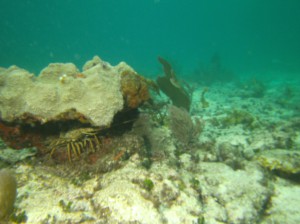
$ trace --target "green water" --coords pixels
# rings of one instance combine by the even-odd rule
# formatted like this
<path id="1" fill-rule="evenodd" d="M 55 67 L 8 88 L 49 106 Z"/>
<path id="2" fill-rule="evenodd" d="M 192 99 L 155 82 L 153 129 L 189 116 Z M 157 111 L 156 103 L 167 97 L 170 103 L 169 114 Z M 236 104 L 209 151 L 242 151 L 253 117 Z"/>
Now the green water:
<path id="1" fill-rule="evenodd" d="M 79 68 L 96 54 L 104 60 L 116 65 L 119 61 L 125 61 L 145 76 L 155 77 L 162 70 L 157 60 L 157 56 L 162 56 L 170 60 L 181 77 L 195 75 L 195 70 L 202 64 L 208 63 L 214 53 L 218 53 L 222 59 L 222 63 L 239 75 L 250 73 L 255 74 L 266 71 L 274 71 L 274 74 L 296 73 L 300 71 L 300 1 L 295 0 L 189 0 L 54 0 L 49 1 L 35 0 L 0 0 L 0 66 L 7 67 L 14 64 L 36 73 L 51 62 L 74 62 Z"/>

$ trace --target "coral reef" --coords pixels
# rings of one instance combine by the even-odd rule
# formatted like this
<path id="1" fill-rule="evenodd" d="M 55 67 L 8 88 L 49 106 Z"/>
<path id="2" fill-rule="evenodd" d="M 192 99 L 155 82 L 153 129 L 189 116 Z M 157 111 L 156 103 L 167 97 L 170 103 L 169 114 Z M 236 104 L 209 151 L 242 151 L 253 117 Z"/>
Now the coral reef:
<path id="1" fill-rule="evenodd" d="M 134 70 L 123 62 L 114 67 L 95 56 L 91 61 L 87 62 L 81 72 L 72 64 L 52 64 L 43 71 L 44 83 L 40 83 L 40 78 L 32 76 L 29 83 L 33 85 L 40 84 L 56 83 L 55 88 L 56 93 L 62 88 L 70 87 L 72 82 L 78 82 L 83 84 L 82 90 L 89 91 L 84 84 L 89 77 L 98 74 L 109 83 L 113 80 L 108 76 L 113 73 L 122 106 L 118 112 L 111 112 L 112 120 L 104 126 L 96 126 L 95 119 L 88 114 L 79 113 L 75 107 L 48 120 L 31 114 L 16 115 L 16 110 L 9 116 L 1 111 L 0 125 L 1 138 L 11 144 L 7 145 L 0 138 L 0 167 L 8 167 L 14 171 L 14 175 L 18 183 L 18 193 L 10 219 L 3 222 L 28 223 L 164 223 L 233 223 L 237 224 L 254 223 L 300 223 L 299 205 L 300 201 L 300 190 L 299 185 L 300 175 L 300 134 L 299 103 L 299 82 L 284 83 L 276 82 L 268 84 L 268 88 L 261 97 L 253 95 L 244 96 L 240 94 L 241 88 L 232 83 L 213 84 L 209 86 L 209 101 L 206 101 L 207 87 L 198 85 L 193 94 L 190 114 L 186 108 L 170 105 L 166 95 L 153 95 L 149 101 L 145 102 L 150 96 L 147 87 L 156 88 L 150 81 L 137 74 Z M 9 99 L 3 97 L 7 92 L 7 84 L 15 82 L 13 71 L 5 80 L 2 75 L 9 70 L 0 68 L 0 91 L 3 91 L 1 105 Z M 169 84 L 181 88 L 172 68 L 165 60 L 161 59 Z M 278 106 L 277 98 L 290 96 L 294 106 Z M 0 209 L 3 202 L 1 193 L 2 179 L 0 170 Z M 292 94 L 289 89 L 282 92 L 287 84 L 294 89 Z M 104 89 L 99 89 L 98 101 L 102 101 L 101 94 Z M 214 59 L 218 68 L 218 58 Z"/>

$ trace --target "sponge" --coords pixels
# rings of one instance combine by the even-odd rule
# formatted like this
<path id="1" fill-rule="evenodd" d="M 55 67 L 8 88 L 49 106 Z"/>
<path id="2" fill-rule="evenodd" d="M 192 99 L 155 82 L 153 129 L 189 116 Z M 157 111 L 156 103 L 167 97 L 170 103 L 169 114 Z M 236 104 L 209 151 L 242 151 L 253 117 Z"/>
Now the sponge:
<path id="1" fill-rule="evenodd" d="M 5 219 L 6 218 L 12 213 L 17 192 L 17 185 L 16 180 L 12 173 L 10 171 L 3 169 L 4 170 L 0 170 L 0 221 Z"/>

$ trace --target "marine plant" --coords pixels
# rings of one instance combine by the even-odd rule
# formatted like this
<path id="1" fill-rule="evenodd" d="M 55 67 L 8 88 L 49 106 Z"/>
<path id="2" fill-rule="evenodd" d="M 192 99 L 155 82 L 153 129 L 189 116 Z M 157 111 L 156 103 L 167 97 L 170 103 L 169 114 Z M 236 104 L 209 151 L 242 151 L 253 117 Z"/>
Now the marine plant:
<path id="1" fill-rule="evenodd" d="M 15 209 L 15 211 L 10 215 L 9 220 L 13 222 L 14 223 L 26 223 L 26 222 L 28 218 L 26 212 L 27 211 L 16 211 L 19 209 Z"/>
<path id="2" fill-rule="evenodd" d="M 173 105 L 184 108 L 188 111 L 190 110 L 191 101 L 191 97 L 189 93 L 186 90 L 183 85 L 177 78 L 175 72 L 172 67 L 170 63 L 166 60 L 160 57 L 158 59 L 159 61 L 162 65 L 164 70 L 165 76 L 161 77 L 158 77 L 156 81 L 159 87 L 172 101 Z"/>
<path id="3" fill-rule="evenodd" d="M 245 97 L 262 98 L 265 94 L 266 90 L 266 87 L 263 82 L 258 79 L 254 78 L 252 78 L 241 85 L 242 89 L 240 96 Z"/>
<path id="4" fill-rule="evenodd" d="M 138 136 L 143 139 L 144 147 L 140 148 L 139 154 L 143 159 L 141 164 L 144 168 L 148 169 L 151 167 L 153 160 L 160 160 L 166 157 L 168 153 L 166 148 L 167 148 L 166 144 L 168 144 L 167 139 L 169 136 L 162 130 L 162 126 L 165 122 L 165 113 L 163 113 L 163 120 L 157 121 L 155 117 L 155 111 L 151 110 L 147 110 L 147 114 L 141 114 L 134 124 L 133 128 L 133 132 Z"/>
<path id="5" fill-rule="evenodd" d="M 206 108 L 209 107 L 209 102 L 205 99 L 205 95 L 208 91 L 209 89 L 206 87 L 205 87 L 202 92 L 201 95 L 201 100 L 200 98 L 202 108 Z"/>
<path id="6" fill-rule="evenodd" d="M 199 216 L 197 220 L 197 224 L 205 224 L 205 220 L 204 216 L 200 215 Z"/>
<path id="7" fill-rule="evenodd" d="M 241 124 L 242 125 L 249 128 L 253 128 L 256 120 L 253 115 L 246 111 L 235 109 L 233 110 L 228 112 L 226 116 L 226 117 L 221 120 L 221 125 L 222 123 L 223 127 L 227 127 Z"/>
<path id="8" fill-rule="evenodd" d="M 63 211 L 68 213 L 71 212 L 72 204 L 73 204 L 70 200 L 67 204 L 64 200 L 60 200 L 59 202 L 59 206 L 61 207 Z"/>
<path id="9" fill-rule="evenodd" d="M 169 109 L 169 116 L 168 116 L 170 127 L 171 130 L 173 135 L 176 139 L 184 148 L 188 148 L 193 143 L 197 142 L 199 135 L 202 131 L 203 127 L 199 119 L 194 119 L 194 121 L 193 121 L 188 112 L 184 109 L 179 108 L 175 106 L 170 106 Z"/>
<path id="10" fill-rule="evenodd" d="M 87 170 L 82 170 L 82 171 L 78 173 L 75 177 L 71 179 L 71 183 L 75 185 L 76 186 L 82 186 L 84 182 L 92 178 L 92 173 Z"/>
<path id="11" fill-rule="evenodd" d="M 142 166 L 146 169 L 150 169 L 152 164 L 153 163 L 151 158 L 150 157 L 148 158 L 144 158 L 141 163 Z"/>
<path id="12" fill-rule="evenodd" d="M 190 183 L 192 188 L 197 191 L 199 190 L 200 186 L 200 181 L 194 177 L 190 179 Z"/>
<path id="13" fill-rule="evenodd" d="M 146 191 L 150 191 L 154 188 L 154 184 L 152 180 L 148 178 L 143 181 L 143 185 L 142 185 L 144 189 L 148 190 Z"/>

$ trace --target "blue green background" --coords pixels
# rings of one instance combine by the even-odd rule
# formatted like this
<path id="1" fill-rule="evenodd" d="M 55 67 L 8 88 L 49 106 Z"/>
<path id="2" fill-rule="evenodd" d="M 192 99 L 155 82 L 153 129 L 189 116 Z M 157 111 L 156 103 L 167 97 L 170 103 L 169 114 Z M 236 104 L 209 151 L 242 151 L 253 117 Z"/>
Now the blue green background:
<path id="1" fill-rule="evenodd" d="M 162 56 L 170 60 L 180 75 L 190 75 L 202 63 L 207 63 L 216 51 L 222 57 L 222 63 L 240 75 L 248 73 L 255 74 L 266 71 L 272 71 L 283 74 L 300 72 L 300 0 L 168 0 L 23 0 L 0 0 L 0 66 L 7 67 L 14 64 L 38 74 L 41 69 L 52 62 L 74 62 L 79 68 L 88 60 L 97 55 L 114 65 L 121 61 L 125 61 L 141 74 L 152 77 L 161 72 L 161 67 L 157 61 L 157 56 Z"/>

